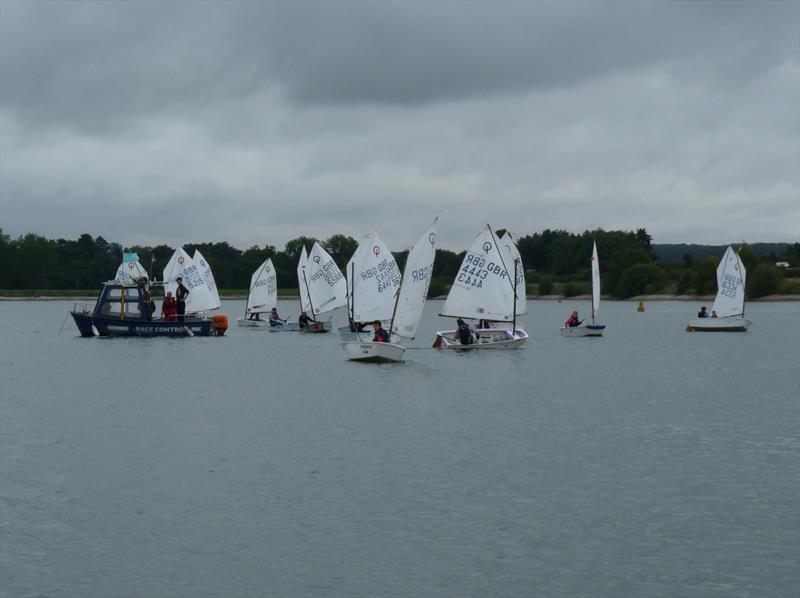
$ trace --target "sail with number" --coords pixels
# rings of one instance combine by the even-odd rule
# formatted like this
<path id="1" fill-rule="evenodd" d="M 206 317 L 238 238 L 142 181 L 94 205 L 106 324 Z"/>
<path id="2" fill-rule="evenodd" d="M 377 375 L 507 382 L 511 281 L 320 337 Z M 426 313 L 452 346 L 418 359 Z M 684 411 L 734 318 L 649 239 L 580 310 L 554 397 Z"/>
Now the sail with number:
<path id="1" fill-rule="evenodd" d="M 114 281 L 123 284 L 133 284 L 139 279 L 143 278 L 148 279 L 148 274 L 144 267 L 140 263 L 136 254 L 124 254 L 123 261 L 118 268 L 115 275 Z"/>
<path id="2" fill-rule="evenodd" d="M 215 304 L 215 308 L 219 308 L 221 304 L 217 286 L 209 263 L 204 257 L 199 250 L 195 250 L 193 258 L 193 262 L 197 264 L 206 282 L 207 287 L 213 298 Z"/>
<path id="3" fill-rule="evenodd" d="M 514 267 L 511 263 L 511 276 L 492 230 L 488 224 L 477 236 L 466 253 L 440 315 L 448 317 L 460 317 L 510 322 L 514 320 Z"/>
<path id="4" fill-rule="evenodd" d="M 218 305 L 208 288 L 206 281 L 200 269 L 182 247 L 178 247 L 173 254 L 163 272 L 164 293 L 171 292 L 174 297 L 177 287 L 176 278 L 180 276 L 183 280 L 183 285 L 190 291 L 186 301 L 186 313 L 195 313 L 215 309 Z"/>
<path id="5" fill-rule="evenodd" d="M 436 251 L 438 217 L 411 249 L 407 257 L 391 330 L 392 333 L 410 339 L 414 338 L 422 315 L 432 275 Z"/>
<path id="6" fill-rule="evenodd" d="M 720 318 L 734 316 L 742 316 L 744 312 L 746 273 L 745 267 L 738 254 L 729 245 L 717 269 L 718 291 L 712 308 Z"/>
<path id="7" fill-rule="evenodd" d="M 270 257 L 251 275 L 250 290 L 246 306 L 245 315 L 270 312 L 273 308 L 277 306 L 277 283 L 275 270 Z"/>
<path id="8" fill-rule="evenodd" d="M 375 320 L 389 320 L 392 315 L 401 280 L 400 271 L 393 256 L 377 233 L 372 233 L 362 240 L 349 264 L 351 276 L 347 283 L 350 299 L 352 319 L 357 322 L 371 322 Z"/>
<path id="9" fill-rule="evenodd" d="M 516 271 L 515 285 L 516 295 L 516 316 L 527 314 L 527 303 L 526 284 L 524 272 L 521 256 L 511 234 L 507 231 L 498 239 L 505 253 L 503 254 L 504 262 L 513 278 Z"/>
<path id="10" fill-rule="evenodd" d="M 345 279 L 332 257 L 319 243 L 315 242 L 309 255 L 305 275 L 308 288 L 309 302 L 312 307 L 315 316 L 344 306 L 347 302 L 347 287 Z"/>
<path id="11" fill-rule="evenodd" d="M 600 278 L 599 263 L 597 251 L 596 242 L 593 242 L 593 251 L 591 259 L 592 287 L 592 320 L 594 324 L 599 311 L 600 295 Z"/>

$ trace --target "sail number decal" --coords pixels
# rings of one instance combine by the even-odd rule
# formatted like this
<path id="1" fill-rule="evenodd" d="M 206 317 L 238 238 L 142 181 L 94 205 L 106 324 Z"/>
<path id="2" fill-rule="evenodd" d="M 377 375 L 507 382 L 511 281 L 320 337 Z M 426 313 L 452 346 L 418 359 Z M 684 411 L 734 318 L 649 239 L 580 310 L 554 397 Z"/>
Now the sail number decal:
<path id="1" fill-rule="evenodd" d="M 388 259 L 384 259 L 375 266 L 370 267 L 360 272 L 362 282 L 373 280 L 377 283 L 377 290 L 381 293 L 388 289 L 394 288 L 400 285 L 401 277 L 399 269 L 393 259 L 390 263 Z"/>
<path id="2" fill-rule="evenodd" d="M 507 276 L 507 272 L 503 266 L 487 260 L 478 254 L 467 253 L 463 266 L 460 271 L 456 281 L 464 286 L 470 286 L 478 288 L 482 288 L 483 282 L 490 275 L 497 276 L 504 280 Z"/>
<path id="3" fill-rule="evenodd" d="M 726 273 L 721 282 L 720 287 L 720 292 L 721 294 L 730 298 L 736 298 L 738 287 L 740 283 L 740 279 L 734 276 L 727 274 Z"/>
<path id="4" fill-rule="evenodd" d="M 343 276 L 333 260 L 331 259 L 323 266 L 316 271 L 314 273 L 311 277 L 311 282 L 314 282 L 321 278 L 324 278 L 328 285 L 332 287 L 336 285 L 336 283 L 343 279 Z M 319 257 L 315 255 L 315 259 Z"/>
<path id="5" fill-rule="evenodd" d="M 267 293 L 277 292 L 276 277 L 270 277 L 265 279 L 264 278 L 260 279 L 254 284 L 253 288 L 259 288 L 267 285 Z"/>

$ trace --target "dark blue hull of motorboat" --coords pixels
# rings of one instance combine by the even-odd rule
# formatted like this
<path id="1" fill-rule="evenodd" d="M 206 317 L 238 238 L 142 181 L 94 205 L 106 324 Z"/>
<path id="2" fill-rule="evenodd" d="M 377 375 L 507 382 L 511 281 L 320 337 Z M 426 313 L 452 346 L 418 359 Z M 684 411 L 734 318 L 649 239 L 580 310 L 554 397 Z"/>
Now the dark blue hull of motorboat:
<path id="1" fill-rule="evenodd" d="M 76 312 L 71 312 L 82 337 L 101 336 L 133 336 L 142 337 L 165 336 L 169 337 L 192 336 L 210 336 L 216 333 L 210 319 L 187 318 L 185 322 L 179 322 L 135 320 L 124 320 L 117 318 L 111 318 Z"/>

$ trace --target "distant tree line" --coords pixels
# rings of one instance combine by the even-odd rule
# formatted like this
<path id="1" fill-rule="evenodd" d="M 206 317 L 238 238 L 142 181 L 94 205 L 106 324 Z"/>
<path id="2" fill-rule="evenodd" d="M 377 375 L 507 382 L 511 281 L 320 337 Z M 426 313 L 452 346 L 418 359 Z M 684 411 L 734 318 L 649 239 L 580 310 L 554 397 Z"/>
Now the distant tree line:
<path id="1" fill-rule="evenodd" d="M 671 292 L 681 294 L 708 294 L 716 291 L 716 268 L 721 254 L 697 261 L 687 253 L 678 261 L 656 261 L 651 238 L 644 228 L 633 231 L 587 231 L 577 234 L 561 230 L 549 230 L 516 238 L 526 272 L 529 294 L 547 295 L 555 293 L 571 296 L 588 293 L 590 289 L 590 260 L 592 241 L 597 240 L 603 292 L 622 298 L 646 293 Z M 158 278 L 175 248 L 166 245 L 125 247 L 84 233 L 77 240 L 51 239 L 30 233 L 13 240 L 0 229 L 0 288 L 11 290 L 95 290 L 103 282 L 113 277 L 122 259 L 123 250 L 137 253 L 143 266 Z M 281 252 L 271 245 L 254 246 L 241 251 L 225 242 L 188 244 L 183 247 L 191 254 L 198 248 L 211 265 L 219 289 L 242 290 L 248 289 L 252 272 L 268 257 L 273 261 L 281 289 L 297 289 L 296 266 L 303 246 L 309 249 L 317 239 L 302 236 L 288 241 Z M 741 247 L 740 254 L 748 270 L 747 288 L 749 296 L 756 297 L 781 292 L 800 292 L 800 244 L 795 243 L 768 255 L 758 255 L 750 246 Z M 436 296 L 446 293 L 465 254 L 441 249 L 437 253 L 430 294 Z M 359 243 L 351 237 L 338 233 L 320 242 L 343 270 Z M 404 251 L 394 254 L 401 269 L 408 253 Z M 775 262 L 788 262 L 789 268 L 776 267 Z"/>

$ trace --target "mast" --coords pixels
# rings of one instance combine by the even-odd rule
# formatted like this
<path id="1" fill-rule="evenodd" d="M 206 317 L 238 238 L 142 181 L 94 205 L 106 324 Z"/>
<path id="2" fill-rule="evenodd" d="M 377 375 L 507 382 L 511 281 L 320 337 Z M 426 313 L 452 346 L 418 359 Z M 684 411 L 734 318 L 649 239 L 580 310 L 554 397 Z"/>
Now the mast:
<path id="1" fill-rule="evenodd" d="M 303 267 L 303 279 L 309 303 L 312 313 L 312 321 L 316 321 L 313 305 L 311 299 L 305 272 L 305 267 Z M 301 311 L 302 309 L 302 303 L 301 305 Z"/>
<path id="2" fill-rule="evenodd" d="M 590 274 L 592 281 L 592 325 L 596 325 L 595 318 L 595 314 L 596 308 L 594 298 L 594 274 L 593 270 L 594 266 L 594 249 L 596 246 L 596 242 L 593 237 L 593 253 L 590 259 Z"/>
<path id="3" fill-rule="evenodd" d="M 403 278 L 403 274 L 401 274 L 401 280 L 395 295 L 395 301 L 390 323 L 389 328 L 390 339 L 393 329 L 395 317 L 399 302 L 400 295 L 402 287 Z"/>
<path id="4" fill-rule="evenodd" d="M 741 317 L 744 318 L 746 291 L 744 282 L 743 280 L 742 289 L 743 296 L 742 303 L 742 308 Z M 741 274 L 743 269 L 743 265 L 740 256 L 741 247 L 736 253 L 737 260 L 739 267 L 739 274 L 741 279 Z"/>
<path id="5" fill-rule="evenodd" d="M 516 317 L 517 295 L 517 275 L 518 259 L 514 259 L 514 301 L 513 310 L 512 329 L 512 333 L 516 334 Z"/>
<path id="6" fill-rule="evenodd" d="M 351 331 L 355 331 L 354 310 L 354 291 L 355 281 L 354 270 L 355 262 L 351 263 L 350 282 L 350 293 L 346 295 L 348 302 L 348 308 Z"/>

